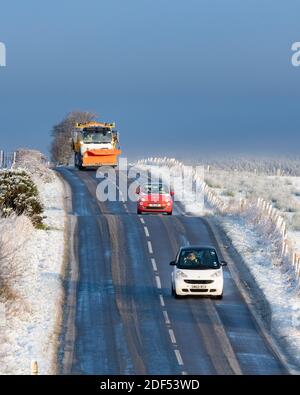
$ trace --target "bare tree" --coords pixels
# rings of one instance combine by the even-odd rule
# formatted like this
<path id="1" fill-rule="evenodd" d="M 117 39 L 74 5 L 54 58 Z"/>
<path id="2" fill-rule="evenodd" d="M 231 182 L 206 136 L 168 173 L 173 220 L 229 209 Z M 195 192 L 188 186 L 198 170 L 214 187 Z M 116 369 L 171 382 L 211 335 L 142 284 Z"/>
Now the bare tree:
<path id="1" fill-rule="evenodd" d="M 96 118 L 97 118 L 97 114 L 85 111 L 73 111 L 66 116 L 61 122 L 53 127 L 52 131 L 52 135 L 53 139 L 51 145 L 51 158 L 54 163 L 62 164 L 65 165 L 69 164 L 73 154 L 72 149 L 71 142 L 72 132 L 77 122 L 80 123 L 88 122 Z"/>

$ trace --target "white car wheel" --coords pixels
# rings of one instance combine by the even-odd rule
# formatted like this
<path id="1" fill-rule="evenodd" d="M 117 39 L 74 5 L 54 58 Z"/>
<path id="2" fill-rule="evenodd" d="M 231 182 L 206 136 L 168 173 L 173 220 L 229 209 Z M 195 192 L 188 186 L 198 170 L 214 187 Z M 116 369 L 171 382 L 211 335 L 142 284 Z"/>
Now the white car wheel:
<path id="1" fill-rule="evenodd" d="M 172 295 L 177 299 L 183 298 L 182 297 L 182 296 L 177 294 L 176 292 L 176 288 L 174 286 L 172 282 Z"/>

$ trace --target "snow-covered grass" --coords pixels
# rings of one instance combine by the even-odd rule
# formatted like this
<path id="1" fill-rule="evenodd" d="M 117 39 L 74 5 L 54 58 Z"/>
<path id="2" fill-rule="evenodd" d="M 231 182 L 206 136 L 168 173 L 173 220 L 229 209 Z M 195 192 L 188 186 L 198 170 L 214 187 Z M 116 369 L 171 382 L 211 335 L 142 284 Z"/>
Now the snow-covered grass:
<path id="1" fill-rule="evenodd" d="M 206 175 L 205 180 L 210 187 L 215 189 L 215 192 L 221 194 L 228 193 L 238 198 L 261 197 L 266 200 L 273 202 L 274 207 L 283 212 L 292 212 L 300 210 L 300 202 L 296 195 L 300 193 L 300 186 L 299 177 L 276 176 L 260 175 L 255 175 L 254 173 L 244 172 L 232 172 L 225 170 L 210 170 Z"/>
<path id="2" fill-rule="evenodd" d="M 206 157 L 202 156 L 197 162 L 197 165 L 202 165 L 211 169 L 222 170 L 226 170 L 230 172 L 248 172 L 260 175 L 273 175 L 296 176 L 300 176 L 300 157 L 282 156 L 284 157 L 260 155 L 251 156 L 249 155 L 222 155 L 218 154 L 214 156 L 210 155 Z M 195 161 L 189 161 L 183 160 L 187 164 L 193 164 Z"/>
<path id="3" fill-rule="evenodd" d="M 288 236 L 294 243 L 294 247 L 300 251 L 300 238 L 293 233 L 300 231 L 300 177 L 294 176 L 271 176 L 264 174 L 258 174 L 247 172 L 243 172 L 223 170 L 211 170 L 206 172 L 205 179 L 206 183 L 211 187 L 216 194 L 225 200 L 227 197 L 231 197 L 233 205 L 237 203 L 243 198 L 252 199 L 260 197 L 267 201 L 271 202 L 273 207 L 279 211 L 281 216 L 286 220 Z"/>
<path id="4" fill-rule="evenodd" d="M 220 213 L 219 209 L 215 210 L 214 204 L 206 204 L 203 211 L 203 204 L 194 203 L 188 208 L 183 200 L 187 212 L 197 215 L 212 215 L 219 223 L 231 240 L 232 244 L 242 257 L 268 301 L 271 309 L 272 319 L 272 331 L 279 339 L 283 340 L 286 348 L 295 359 L 300 367 L 300 297 L 299 280 L 288 257 L 281 254 L 282 236 L 270 218 L 257 210 L 257 206 L 249 204 L 245 210 L 236 210 L 240 205 L 240 197 L 256 197 L 260 194 L 266 193 L 265 197 L 272 195 L 278 197 L 281 193 L 287 200 L 291 201 L 291 196 L 298 187 L 298 177 L 288 177 L 283 178 L 264 176 L 257 179 L 255 175 L 232 173 L 218 172 L 218 177 L 212 177 L 210 172 L 205 174 L 205 178 L 210 177 L 208 181 L 209 185 L 216 193 L 217 199 L 226 200 L 225 209 Z M 155 163 L 164 165 L 168 164 L 172 167 L 172 162 L 164 160 L 146 161 L 137 163 L 143 168 L 144 164 L 151 165 L 153 175 L 161 171 L 155 170 Z M 290 231 L 289 235 L 293 235 L 295 239 L 295 244 L 299 245 L 300 233 Z M 232 192 L 223 194 L 225 190 Z M 227 204 L 229 199 L 232 204 Z M 296 206 L 299 202 L 293 202 Z M 234 207 L 233 211 L 229 207 Z"/>
<path id="5" fill-rule="evenodd" d="M 0 301 L 5 308 L 5 325 L 0 323 L 0 374 L 30 374 L 31 360 L 37 360 L 40 374 L 48 374 L 55 373 L 55 361 L 59 327 L 61 315 L 61 303 L 63 296 L 62 278 L 64 266 L 64 246 L 65 228 L 64 195 L 63 184 L 53 171 L 45 168 L 45 174 L 41 175 L 44 164 L 39 166 L 36 172 L 32 166 L 30 173 L 38 187 L 39 193 L 45 209 L 44 213 L 45 217 L 44 222 L 47 226 L 47 230 L 38 230 L 33 227 L 30 220 L 25 216 L 5 218 L 0 219 L 0 280 L 6 285 L 0 295 Z M 22 168 L 27 168 L 26 164 Z"/>

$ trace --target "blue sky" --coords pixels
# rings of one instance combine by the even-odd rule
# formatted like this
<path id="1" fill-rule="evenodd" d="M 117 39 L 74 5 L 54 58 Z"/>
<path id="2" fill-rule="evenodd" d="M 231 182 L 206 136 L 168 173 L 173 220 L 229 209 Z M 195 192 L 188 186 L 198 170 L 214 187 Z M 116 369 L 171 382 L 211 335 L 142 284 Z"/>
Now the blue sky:
<path id="1" fill-rule="evenodd" d="M 78 109 L 96 111 L 103 120 L 116 121 L 120 133 L 124 154 L 128 156 L 162 155 L 199 156 L 204 153 L 220 152 L 298 154 L 300 139 L 300 119 L 298 115 L 300 90 L 300 69 L 291 65 L 291 44 L 300 40 L 299 19 L 300 1 L 252 0 L 67 0 L 13 2 L 2 0 L 0 7 L 0 41 L 5 43 L 7 50 L 7 68 L 0 68 L 0 112 L 1 148 L 10 150 L 22 146 L 29 146 L 47 152 L 50 142 L 50 132 L 52 125 L 60 121 L 69 111 Z"/>

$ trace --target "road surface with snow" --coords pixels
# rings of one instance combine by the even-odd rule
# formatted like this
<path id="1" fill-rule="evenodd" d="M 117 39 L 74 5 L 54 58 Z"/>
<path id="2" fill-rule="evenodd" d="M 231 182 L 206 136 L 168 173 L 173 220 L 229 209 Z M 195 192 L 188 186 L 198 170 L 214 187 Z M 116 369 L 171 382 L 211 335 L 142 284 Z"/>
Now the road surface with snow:
<path id="1" fill-rule="evenodd" d="M 80 172 L 76 170 L 60 168 L 60 172 L 70 186 L 72 194 L 72 207 L 69 212 L 74 228 L 74 250 L 78 272 L 67 287 L 73 295 L 67 304 L 60 356 L 61 373 L 85 374 L 286 374 L 285 369 L 257 327 L 248 308 L 227 268 L 224 272 L 225 280 L 224 297 L 222 301 L 206 298 L 192 298 L 176 300 L 171 296 L 171 268 L 169 264 L 181 245 L 202 243 L 217 245 L 214 236 L 202 218 L 183 215 L 180 205 L 176 204 L 173 216 L 150 215 L 137 216 L 135 202 L 99 202 L 96 197 L 96 189 L 99 181 L 94 171 Z"/>

